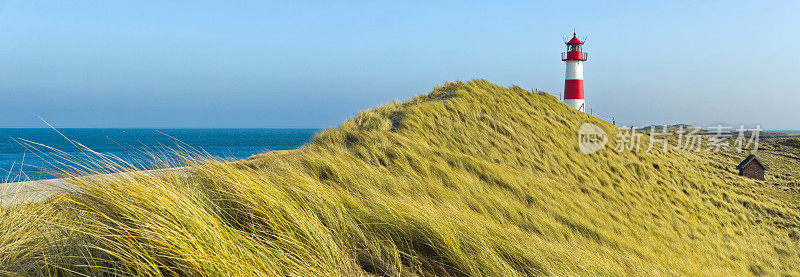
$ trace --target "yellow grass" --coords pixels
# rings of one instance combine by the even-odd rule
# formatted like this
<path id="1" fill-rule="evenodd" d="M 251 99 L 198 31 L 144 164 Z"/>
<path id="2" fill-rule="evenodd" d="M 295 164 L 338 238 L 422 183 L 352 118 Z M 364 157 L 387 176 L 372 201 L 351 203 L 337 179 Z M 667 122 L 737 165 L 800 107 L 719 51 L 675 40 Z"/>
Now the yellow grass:
<path id="1" fill-rule="evenodd" d="M 730 159 L 715 159 L 711 154 L 682 152 L 618 153 L 607 149 L 588 156 L 577 150 L 577 128 L 586 121 L 600 126 L 614 138 L 616 126 L 573 110 L 548 94 L 533 94 L 517 87 L 503 88 L 478 79 L 467 83 L 447 83 L 426 95 L 364 111 L 336 128 L 320 132 L 311 143 L 296 151 L 266 153 L 238 163 L 224 163 L 202 158 L 193 161 L 194 173 L 157 176 L 142 174 L 115 175 L 104 179 L 73 179 L 80 193 L 59 196 L 44 203 L 3 208 L 0 223 L 0 268 L 5 274 L 38 275 L 273 276 L 387 275 L 392 276 L 651 275 L 800 275 L 798 198 L 768 183 L 741 178 L 732 173 Z M 121 171 L 136 169 L 108 158 L 75 173 Z"/>

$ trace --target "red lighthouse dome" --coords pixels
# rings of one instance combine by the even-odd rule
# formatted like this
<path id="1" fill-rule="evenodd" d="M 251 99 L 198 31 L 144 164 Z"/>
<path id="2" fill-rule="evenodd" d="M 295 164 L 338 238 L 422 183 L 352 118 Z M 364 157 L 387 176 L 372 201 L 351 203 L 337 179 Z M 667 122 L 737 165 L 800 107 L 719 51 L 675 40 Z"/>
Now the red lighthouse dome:
<path id="1" fill-rule="evenodd" d="M 573 33 L 573 38 L 564 44 L 571 45 L 580 45 L 584 43 L 582 42 L 577 38 L 576 33 Z"/>

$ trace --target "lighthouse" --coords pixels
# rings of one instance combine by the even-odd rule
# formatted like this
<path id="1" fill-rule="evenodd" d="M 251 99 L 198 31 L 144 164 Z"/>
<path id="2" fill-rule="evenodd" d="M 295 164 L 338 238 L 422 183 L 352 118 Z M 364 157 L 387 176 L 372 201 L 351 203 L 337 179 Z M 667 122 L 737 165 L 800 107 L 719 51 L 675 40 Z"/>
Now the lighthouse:
<path id="1" fill-rule="evenodd" d="M 562 52 L 562 59 L 566 64 L 566 68 L 564 94 L 564 102 L 568 105 L 580 111 L 585 112 L 584 88 L 583 79 L 583 62 L 587 60 L 587 53 L 583 52 L 582 49 L 584 42 L 578 39 L 574 32 L 572 37 L 569 41 L 565 42 L 566 46 L 566 52 Z"/>

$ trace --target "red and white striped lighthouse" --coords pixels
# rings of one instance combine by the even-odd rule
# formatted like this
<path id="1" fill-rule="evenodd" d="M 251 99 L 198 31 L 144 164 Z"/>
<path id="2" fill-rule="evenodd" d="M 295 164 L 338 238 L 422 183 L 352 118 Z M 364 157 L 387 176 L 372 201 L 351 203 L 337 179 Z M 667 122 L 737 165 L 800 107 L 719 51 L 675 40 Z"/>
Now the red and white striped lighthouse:
<path id="1" fill-rule="evenodd" d="M 566 42 L 566 52 L 562 52 L 562 59 L 566 64 L 566 70 L 564 94 L 564 102 L 568 105 L 585 113 L 584 87 L 583 80 L 583 62 L 587 60 L 587 53 L 582 51 L 583 42 L 578 39 L 575 33 L 573 33 L 573 38 Z"/>

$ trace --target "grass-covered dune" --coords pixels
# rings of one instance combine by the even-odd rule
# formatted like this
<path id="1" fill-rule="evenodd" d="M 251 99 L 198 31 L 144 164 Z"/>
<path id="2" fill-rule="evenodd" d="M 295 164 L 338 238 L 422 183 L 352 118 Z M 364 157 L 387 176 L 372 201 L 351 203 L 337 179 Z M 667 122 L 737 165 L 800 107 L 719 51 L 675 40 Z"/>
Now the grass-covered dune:
<path id="1" fill-rule="evenodd" d="M 41 203 L 4 208 L 0 223 L 0 269 L 7 274 L 34 275 L 110 274 L 160 276 L 328 276 L 332 275 L 445 276 L 587 275 L 800 275 L 800 245 L 798 197 L 767 182 L 757 182 L 734 175 L 731 161 L 708 154 L 681 152 L 619 153 L 608 149 L 586 156 L 577 149 L 577 130 L 584 121 L 594 123 L 610 134 L 613 149 L 616 126 L 571 109 L 549 94 L 534 94 L 517 87 L 503 88 L 481 80 L 466 83 L 449 83 L 403 103 L 392 103 L 364 111 L 335 129 L 321 131 L 312 142 L 297 151 L 269 152 L 235 164 L 203 161 L 194 166 L 196 174 L 171 176 L 123 175 L 102 180 L 74 181 L 83 191 Z M 100 161 L 103 170 L 121 170 L 108 161 Z"/>

